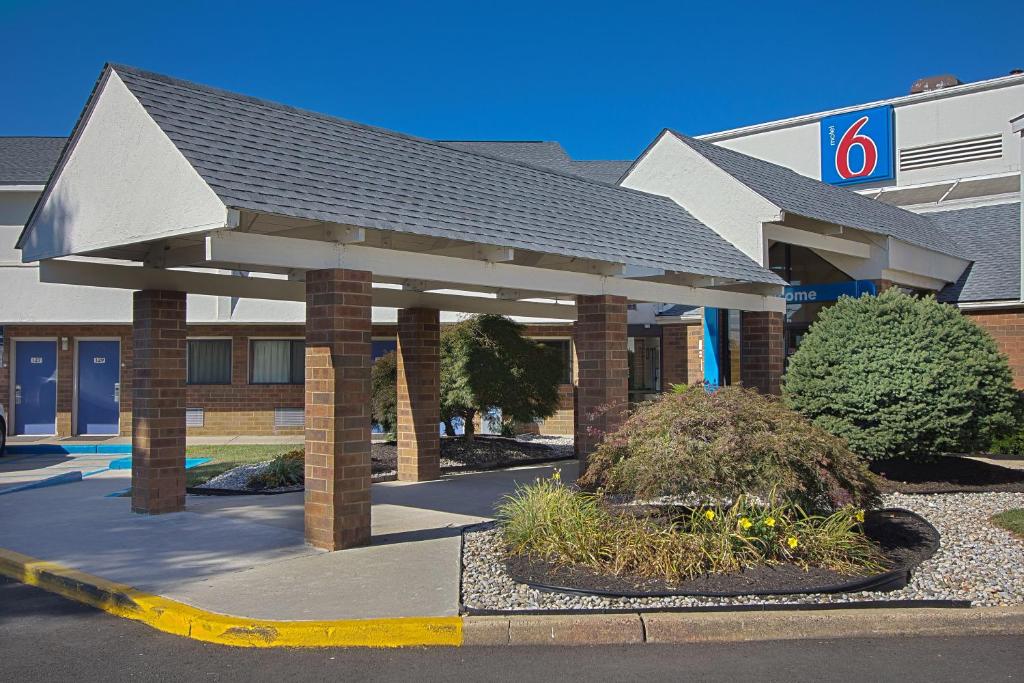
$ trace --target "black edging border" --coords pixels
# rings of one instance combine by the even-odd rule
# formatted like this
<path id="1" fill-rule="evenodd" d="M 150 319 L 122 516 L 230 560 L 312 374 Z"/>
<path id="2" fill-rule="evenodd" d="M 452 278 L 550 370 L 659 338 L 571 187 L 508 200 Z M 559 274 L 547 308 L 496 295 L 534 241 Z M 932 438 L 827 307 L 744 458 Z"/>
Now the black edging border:
<path id="1" fill-rule="evenodd" d="M 971 600 L 942 599 L 929 599 L 869 600 L 834 603 L 757 603 L 751 604 L 666 607 L 644 607 L 595 609 L 577 608 L 539 609 L 511 609 L 507 610 L 470 607 L 463 602 L 465 533 L 495 525 L 492 521 L 463 526 L 460 539 L 459 614 L 469 616 L 549 615 L 660 613 L 747 612 L 780 611 L 812 611 L 844 609 L 935 608 L 968 608 L 972 606 Z M 626 597 L 630 598 L 653 597 L 725 597 L 794 595 L 826 593 L 822 590 L 794 592 L 753 594 L 749 593 L 717 594 L 681 593 L 614 594 L 548 587 L 525 582 L 532 588 L 550 593 L 565 593 L 603 597 Z M 912 511 L 901 508 L 884 508 L 880 511 L 896 510 L 914 515 L 933 530 L 937 538 L 941 535 L 928 520 Z M 871 579 L 890 574 L 905 574 L 908 584 L 913 566 L 877 575 Z M 940 547 L 941 539 L 934 543 L 930 554 L 923 561 L 931 558 Z M 865 589 L 846 590 L 836 592 L 860 592 Z"/>
<path id="2" fill-rule="evenodd" d="M 499 463 L 483 466 L 462 466 L 442 468 L 441 474 L 465 474 L 486 472 L 524 467 L 540 466 L 568 461 L 577 459 L 575 455 L 535 461 L 525 461 L 517 463 Z M 271 491 L 225 489 L 198 487 L 186 487 L 186 493 L 196 495 L 220 496 L 275 495 L 304 492 L 304 488 L 289 490 L 269 490 Z M 397 480 L 397 473 L 392 473 L 375 478 L 371 476 L 371 484 Z"/>

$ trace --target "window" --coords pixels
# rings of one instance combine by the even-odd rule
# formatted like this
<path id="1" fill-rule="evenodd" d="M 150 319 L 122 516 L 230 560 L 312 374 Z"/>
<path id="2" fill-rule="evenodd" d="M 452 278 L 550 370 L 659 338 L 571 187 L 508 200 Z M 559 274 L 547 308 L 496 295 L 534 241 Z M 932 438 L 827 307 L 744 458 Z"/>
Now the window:
<path id="1" fill-rule="evenodd" d="M 250 384 L 304 384 L 305 340 L 251 340 Z"/>
<path id="2" fill-rule="evenodd" d="M 231 384 L 231 339 L 203 339 L 201 340 L 188 340 L 187 375 L 187 384 Z"/>
<path id="3" fill-rule="evenodd" d="M 563 373 L 561 381 L 562 384 L 573 384 L 573 366 L 572 349 L 571 340 L 546 340 L 538 341 L 538 345 L 558 350 L 563 362 Z"/>

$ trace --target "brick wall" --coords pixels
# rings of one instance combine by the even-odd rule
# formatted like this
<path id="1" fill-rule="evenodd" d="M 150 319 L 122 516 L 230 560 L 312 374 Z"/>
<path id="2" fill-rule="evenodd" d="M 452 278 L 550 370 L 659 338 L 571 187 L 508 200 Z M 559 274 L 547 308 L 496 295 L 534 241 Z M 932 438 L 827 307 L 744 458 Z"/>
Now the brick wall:
<path id="1" fill-rule="evenodd" d="M 740 382 L 745 386 L 753 388 L 763 393 L 777 395 L 781 393 L 781 379 L 784 368 L 783 314 L 775 312 L 755 312 L 743 311 L 741 315 L 741 339 Z"/>
<path id="2" fill-rule="evenodd" d="M 978 324 L 993 336 L 1001 352 L 1007 355 L 1009 363 L 1017 388 L 1024 389 L 1024 309 L 1008 309 L 962 311 L 966 316 Z"/>
<path id="3" fill-rule="evenodd" d="M 662 326 L 662 388 L 668 392 L 673 384 L 689 384 L 688 361 L 689 363 L 687 343 L 689 326 L 684 324 L 671 324 Z"/>
<path id="4" fill-rule="evenodd" d="M 702 383 L 704 379 L 702 347 L 703 337 L 703 324 L 700 322 L 695 322 L 687 325 L 687 375 L 689 384 Z"/>

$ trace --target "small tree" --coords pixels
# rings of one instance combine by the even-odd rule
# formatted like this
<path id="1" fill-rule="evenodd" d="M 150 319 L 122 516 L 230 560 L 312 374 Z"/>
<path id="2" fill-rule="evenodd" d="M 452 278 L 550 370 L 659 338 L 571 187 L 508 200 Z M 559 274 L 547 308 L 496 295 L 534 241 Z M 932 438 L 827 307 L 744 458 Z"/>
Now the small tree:
<path id="1" fill-rule="evenodd" d="M 1000 354 L 992 337 L 953 307 L 938 303 L 933 297 L 915 298 L 892 288 L 877 296 L 844 299 L 822 312 L 790 361 L 784 380 L 785 402 L 808 417 L 817 425 L 846 440 L 853 451 L 871 460 L 895 457 L 926 458 L 940 453 L 970 452 L 986 447 L 992 440 L 1013 430 L 1017 423 L 1016 394 L 1006 358 Z"/>
<path id="2" fill-rule="evenodd" d="M 473 418 L 492 409 L 501 409 L 504 421 L 527 421 L 552 416 L 559 405 L 558 385 L 563 372 L 562 359 L 557 351 L 530 340 L 523 335 L 523 326 L 504 316 L 487 314 L 472 317 L 444 329 L 440 338 L 441 372 L 441 415 L 449 435 L 455 434 L 450 421 L 457 416 L 464 421 L 466 438 L 471 440 L 475 432 Z"/>
<path id="3" fill-rule="evenodd" d="M 371 373 L 371 414 L 373 422 L 377 423 L 387 434 L 395 431 L 397 420 L 397 362 L 395 352 L 390 352 L 378 358 L 374 363 Z"/>

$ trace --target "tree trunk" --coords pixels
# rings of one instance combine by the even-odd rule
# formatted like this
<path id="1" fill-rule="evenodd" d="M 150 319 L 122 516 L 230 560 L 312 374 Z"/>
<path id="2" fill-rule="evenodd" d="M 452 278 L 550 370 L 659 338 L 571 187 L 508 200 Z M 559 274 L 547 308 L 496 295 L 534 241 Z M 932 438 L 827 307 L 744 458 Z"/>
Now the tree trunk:
<path id="1" fill-rule="evenodd" d="M 464 432 L 466 441 L 472 443 L 475 437 L 475 427 L 474 423 L 475 411 L 467 411 L 464 417 Z"/>
<path id="2" fill-rule="evenodd" d="M 455 437 L 456 433 L 451 418 L 446 418 L 443 422 L 446 437 Z"/>

